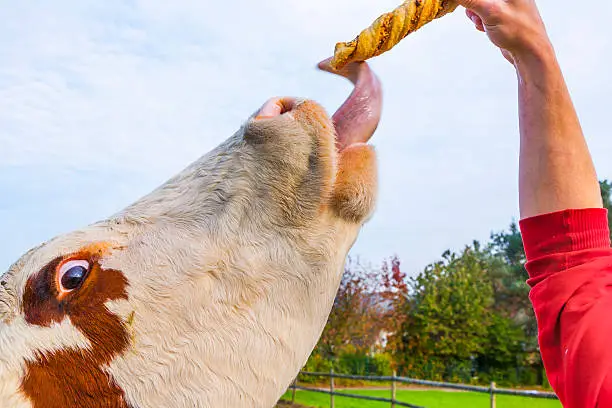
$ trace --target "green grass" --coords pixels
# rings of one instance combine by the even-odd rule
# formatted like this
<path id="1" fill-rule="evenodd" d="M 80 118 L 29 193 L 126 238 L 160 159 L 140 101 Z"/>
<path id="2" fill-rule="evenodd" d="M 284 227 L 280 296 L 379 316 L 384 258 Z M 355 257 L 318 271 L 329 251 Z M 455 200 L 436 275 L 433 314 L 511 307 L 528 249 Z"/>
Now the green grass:
<path id="1" fill-rule="evenodd" d="M 459 392 L 408 390 L 397 390 L 397 400 L 421 406 L 427 408 L 453 408 L 457 407 L 482 408 L 490 408 L 489 395 L 466 392 Z M 555 400 L 549 400 L 500 395 L 496 396 L 497 408 L 561 408 L 561 404 Z M 298 390 L 296 394 L 296 403 L 317 408 L 330 408 L 330 395 Z M 375 402 L 335 396 L 335 408 L 390 408 L 390 403 Z M 360 390 L 352 389 L 344 391 L 353 394 L 390 398 L 390 390 Z M 291 391 L 284 395 L 283 399 L 291 400 Z"/>

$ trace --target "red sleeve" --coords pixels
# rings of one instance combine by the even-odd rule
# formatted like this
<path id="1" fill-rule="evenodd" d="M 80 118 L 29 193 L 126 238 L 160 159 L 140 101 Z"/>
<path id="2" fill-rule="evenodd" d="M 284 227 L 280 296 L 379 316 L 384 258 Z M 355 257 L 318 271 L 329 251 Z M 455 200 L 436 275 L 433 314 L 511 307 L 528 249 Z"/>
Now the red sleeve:
<path id="1" fill-rule="evenodd" d="M 606 209 L 586 209 L 581 210 L 567 210 L 526 219 L 520 222 L 527 259 L 526 267 L 530 277 L 528 283 L 531 287 L 530 296 L 538 323 L 540 349 L 549 381 L 565 408 L 612 407 L 612 255 Z"/>

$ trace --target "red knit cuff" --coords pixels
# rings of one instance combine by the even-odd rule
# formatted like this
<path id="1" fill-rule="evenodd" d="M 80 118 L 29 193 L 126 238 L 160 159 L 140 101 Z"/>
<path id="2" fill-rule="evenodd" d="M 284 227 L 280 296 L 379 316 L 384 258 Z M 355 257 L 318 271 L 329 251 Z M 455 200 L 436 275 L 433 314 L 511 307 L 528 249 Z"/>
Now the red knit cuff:
<path id="1" fill-rule="evenodd" d="M 528 261 L 548 255 L 591 249 L 610 248 L 610 236 L 606 208 L 593 208 L 591 209 L 573 209 L 535 216 L 519 222 L 526 254 Z"/>

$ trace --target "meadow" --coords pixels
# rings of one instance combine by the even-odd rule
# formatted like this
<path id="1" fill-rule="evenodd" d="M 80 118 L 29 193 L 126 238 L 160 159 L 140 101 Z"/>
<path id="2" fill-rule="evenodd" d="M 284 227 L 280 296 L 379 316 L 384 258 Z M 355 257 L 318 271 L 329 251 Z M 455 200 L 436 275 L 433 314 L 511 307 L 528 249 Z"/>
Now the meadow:
<path id="1" fill-rule="evenodd" d="M 397 391 L 397 400 L 428 408 L 490 408 L 489 395 L 475 393 L 432 390 L 408 390 L 402 389 Z M 496 408 L 561 408 L 560 402 L 555 400 L 537 399 L 532 398 L 498 395 L 496 399 Z M 296 403 L 309 407 L 318 408 L 330 408 L 330 396 L 325 394 L 297 390 L 296 395 Z M 335 408 L 388 408 L 390 404 L 381 402 L 367 401 L 335 396 Z M 390 394 L 389 390 L 360 390 L 350 389 L 350 393 L 355 394 L 389 398 Z M 291 392 L 287 392 L 283 397 L 284 400 L 291 400 Z"/>

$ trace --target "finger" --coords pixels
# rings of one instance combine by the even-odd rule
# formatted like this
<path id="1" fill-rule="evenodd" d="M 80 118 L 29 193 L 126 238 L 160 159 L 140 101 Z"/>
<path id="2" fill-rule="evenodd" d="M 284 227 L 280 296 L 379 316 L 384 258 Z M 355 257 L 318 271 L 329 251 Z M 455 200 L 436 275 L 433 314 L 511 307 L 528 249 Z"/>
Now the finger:
<path id="1" fill-rule="evenodd" d="M 475 19 L 480 19 L 480 17 L 474 12 L 472 10 L 466 9 L 466 13 L 467 17 L 475 23 L 476 23 Z"/>
<path id="2" fill-rule="evenodd" d="M 491 9 L 494 5 L 494 3 L 502 0 L 457 0 L 457 3 L 467 9 L 479 14 L 481 16 L 485 17 L 489 15 Z"/>
<path id="3" fill-rule="evenodd" d="M 484 24 L 481 18 L 475 13 L 470 10 L 466 9 L 466 14 L 474 24 L 476 28 L 480 31 L 485 32 Z"/>

